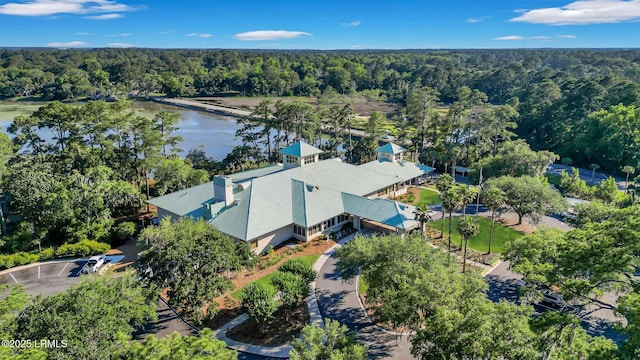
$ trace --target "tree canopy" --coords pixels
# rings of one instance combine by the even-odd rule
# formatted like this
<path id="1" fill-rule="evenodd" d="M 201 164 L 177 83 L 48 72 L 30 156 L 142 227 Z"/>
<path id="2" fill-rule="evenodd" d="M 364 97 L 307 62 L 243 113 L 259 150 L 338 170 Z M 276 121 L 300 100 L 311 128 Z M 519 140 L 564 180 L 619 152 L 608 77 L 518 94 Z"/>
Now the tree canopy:
<path id="1" fill-rule="evenodd" d="M 162 220 L 159 226 L 146 228 L 139 237 L 144 247 L 138 260 L 138 268 L 146 281 L 162 288 L 168 288 L 169 304 L 179 309 L 194 321 L 199 323 L 205 315 L 204 309 L 207 304 L 207 314 L 214 315 L 217 310 L 212 300 L 231 287 L 230 277 L 233 271 L 238 271 L 250 261 L 251 253 L 248 245 L 233 240 L 220 232 L 202 219 L 197 221 L 187 218 L 183 218 L 173 223 L 166 219 Z"/>

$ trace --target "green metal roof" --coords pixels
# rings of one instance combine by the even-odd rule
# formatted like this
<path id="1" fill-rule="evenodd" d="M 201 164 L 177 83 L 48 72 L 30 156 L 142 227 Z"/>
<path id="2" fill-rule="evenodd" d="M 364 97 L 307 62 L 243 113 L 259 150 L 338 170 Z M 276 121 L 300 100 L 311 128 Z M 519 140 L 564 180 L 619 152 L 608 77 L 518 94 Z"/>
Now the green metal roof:
<path id="1" fill-rule="evenodd" d="M 408 229 L 415 226 L 418 223 L 414 220 L 413 211 L 414 207 L 409 205 L 401 204 L 391 200 L 378 198 L 372 199 L 356 196 L 350 194 L 342 193 L 344 212 L 401 229 Z"/>
<path id="2" fill-rule="evenodd" d="M 401 153 L 406 151 L 406 149 L 400 146 L 393 143 L 388 143 L 376 149 L 376 152 L 390 154 L 396 154 Z"/>
<path id="3" fill-rule="evenodd" d="M 301 157 L 313 155 L 322 153 L 323 151 L 308 144 L 301 141 L 299 141 L 279 151 L 281 154 L 294 156 Z"/>
<path id="4" fill-rule="evenodd" d="M 402 211 L 394 206 L 395 202 L 387 200 L 373 200 L 361 198 L 363 196 L 405 180 L 404 177 L 422 174 L 416 164 L 406 162 L 402 165 L 390 162 L 394 167 L 387 171 L 383 171 L 373 165 L 365 166 L 356 166 L 342 162 L 337 159 L 329 159 L 305 166 L 279 171 L 274 165 L 268 169 L 259 169 L 267 174 L 259 177 L 258 172 L 230 175 L 232 179 L 242 179 L 245 186 L 234 188 L 234 204 L 228 205 L 212 206 L 213 218 L 209 222 L 223 232 L 242 240 L 248 241 L 293 224 L 309 227 L 334 216 L 347 212 L 347 207 L 362 217 L 381 222 L 391 226 L 406 228 L 409 216 L 401 215 Z M 179 215 L 197 216 L 204 213 L 203 204 L 214 202 L 214 191 L 212 182 L 200 185 L 150 200 L 150 203 Z M 402 176 L 396 176 L 393 171 L 404 171 Z M 365 200 L 353 200 L 357 198 Z"/>
<path id="5" fill-rule="evenodd" d="M 178 191 L 162 196 L 151 199 L 147 202 L 158 207 L 169 211 L 177 215 L 184 216 L 200 209 L 204 203 L 212 203 L 215 201 L 214 196 L 214 189 L 213 182 L 208 182 L 184 190 Z"/>
<path id="6" fill-rule="evenodd" d="M 228 175 L 231 179 L 233 183 L 238 183 L 247 181 L 257 177 L 260 177 L 283 170 L 283 165 L 281 164 L 272 165 L 263 167 L 256 169 L 249 170 Z"/>
<path id="7" fill-rule="evenodd" d="M 386 159 L 379 160 L 375 160 L 361 165 L 358 167 L 379 173 L 396 176 L 404 181 L 418 177 L 433 171 L 434 168 L 421 164 L 407 161 L 399 161 L 393 162 Z"/>

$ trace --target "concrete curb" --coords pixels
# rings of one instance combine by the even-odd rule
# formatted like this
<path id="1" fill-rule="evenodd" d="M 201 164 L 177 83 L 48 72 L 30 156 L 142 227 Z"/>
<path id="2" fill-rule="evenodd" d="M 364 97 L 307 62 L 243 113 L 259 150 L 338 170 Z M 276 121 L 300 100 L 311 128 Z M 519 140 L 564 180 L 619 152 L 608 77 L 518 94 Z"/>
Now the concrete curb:
<path id="1" fill-rule="evenodd" d="M 288 359 L 291 348 L 291 344 L 286 344 L 278 346 L 272 347 L 261 346 L 243 343 L 231 339 L 226 336 L 226 332 L 231 329 L 232 329 L 248 319 L 248 315 L 244 314 L 237 317 L 216 330 L 214 334 L 216 338 L 225 342 L 228 348 L 246 353 L 268 357 L 283 358 Z"/>
<path id="2" fill-rule="evenodd" d="M 378 329 L 388 334 L 396 336 L 403 336 L 412 334 L 412 332 L 406 333 L 399 332 L 385 329 L 384 327 L 377 325 L 375 321 L 370 317 L 366 308 L 360 297 L 359 289 L 358 284 L 360 275 L 358 274 L 355 279 L 356 283 L 356 294 L 361 308 L 366 317 L 371 324 Z"/>

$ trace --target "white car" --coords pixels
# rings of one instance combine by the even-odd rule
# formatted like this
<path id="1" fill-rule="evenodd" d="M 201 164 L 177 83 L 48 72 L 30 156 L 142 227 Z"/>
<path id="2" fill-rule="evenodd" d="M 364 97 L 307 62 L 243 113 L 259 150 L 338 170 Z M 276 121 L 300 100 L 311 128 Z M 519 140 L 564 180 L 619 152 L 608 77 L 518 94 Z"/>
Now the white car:
<path id="1" fill-rule="evenodd" d="M 106 265 L 106 257 L 102 255 L 97 255 L 99 256 L 94 256 L 90 257 L 86 264 L 85 264 L 81 270 L 81 273 L 87 274 L 92 273 L 96 273 L 105 263 Z"/>

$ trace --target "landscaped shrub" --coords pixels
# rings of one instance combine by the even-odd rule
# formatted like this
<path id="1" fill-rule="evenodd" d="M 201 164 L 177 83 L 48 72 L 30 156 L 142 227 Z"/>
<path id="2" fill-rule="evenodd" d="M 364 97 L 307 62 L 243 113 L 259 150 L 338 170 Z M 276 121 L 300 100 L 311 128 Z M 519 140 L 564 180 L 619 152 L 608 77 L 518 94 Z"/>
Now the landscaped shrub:
<path id="1" fill-rule="evenodd" d="M 284 307 L 290 311 L 285 311 L 285 320 L 288 320 L 288 315 L 300 302 L 300 301 L 309 296 L 310 290 L 309 283 L 299 275 L 288 272 L 277 271 L 271 281 L 274 286 L 278 291 L 280 300 Z"/>
<path id="2" fill-rule="evenodd" d="M 313 281 L 317 275 L 312 266 L 308 264 L 299 258 L 293 258 L 285 261 L 278 269 L 278 271 L 291 273 L 302 277 L 307 284 Z"/>
<path id="3" fill-rule="evenodd" d="M 267 287 L 261 283 L 255 282 L 250 283 L 243 289 L 241 298 L 242 308 L 245 313 L 258 324 L 261 333 L 264 333 L 264 325 L 266 321 L 273 317 L 273 315 L 277 309 L 278 305 L 274 298 L 275 294 L 272 288 Z"/>
<path id="4" fill-rule="evenodd" d="M 39 255 L 39 260 L 47 260 L 52 258 L 55 256 L 55 252 L 53 248 L 47 248 L 43 250 L 42 250 Z"/>
<path id="5" fill-rule="evenodd" d="M 92 255 L 101 254 L 106 252 L 111 248 L 108 244 L 99 242 L 92 240 L 83 240 L 75 244 L 65 244 L 56 249 L 55 253 L 56 257 L 72 257 Z"/>
<path id="6" fill-rule="evenodd" d="M 17 266 L 25 265 L 34 262 L 38 261 L 40 255 L 31 253 L 21 252 L 16 253 L 4 255 L 0 255 L 0 269 L 5 269 Z"/>

